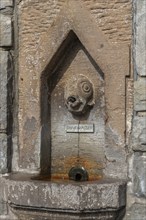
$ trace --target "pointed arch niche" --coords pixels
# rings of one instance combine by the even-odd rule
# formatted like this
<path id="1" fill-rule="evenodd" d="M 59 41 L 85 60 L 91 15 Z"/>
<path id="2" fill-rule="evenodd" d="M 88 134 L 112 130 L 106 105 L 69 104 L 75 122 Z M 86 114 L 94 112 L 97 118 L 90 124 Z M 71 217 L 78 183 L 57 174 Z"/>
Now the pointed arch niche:
<path id="1" fill-rule="evenodd" d="M 88 11 L 81 6 L 79 1 L 70 0 L 62 10 L 56 20 L 48 30 L 47 34 L 42 35 L 37 53 L 42 54 L 38 61 L 38 67 L 31 66 L 30 76 L 34 73 L 40 81 L 37 85 L 37 94 L 39 97 L 39 106 L 36 105 L 32 108 L 28 107 L 23 110 L 24 103 L 28 103 L 27 96 L 19 103 L 19 134 L 20 153 L 19 154 L 19 165 L 20 169 L 40 172 L 42 174 L 47 175 L 50 179 L 52 175 L 66 178 L 70 168 L 76 164 L 77 155 L 80 154 L 80 165 L 86 168 L 90 176 L 96 176 L 97 179 L 106 176 L 119 177 L 123 172 L 123 178 L 127 177 L 126 176 L 125 135 L 126 131 L 126 93 L 125 80 L 129 73 L 129 48 L 125 45 L 110 44 L 102 32 L 97 26 Z M 82 116 L 78 117 L 69 112 L 65 105 L 65 91 L 68 84 L 74 87 L 75 92 L 76 90 L 74 78 L 80 78 L 81 74 L 89 80 L 93 87 L 94 104 L 86 116 Z M 81 134 L 67 132 L 65 126 L 79 123 L 93 126 L 93 131 Z M 35 123 L 31 139 L 28 131 L 24 133 L 24 127 L 29 129 L 27 116 L 31 115 L 31 121 L 29 118 L 29 123 Z M 28 82 L 24 87 L 28 94 L 33 84 L 33 77 L 29 86 Z M 20 66 L 20 78 L 24 75 L 26 70 Z M 27 58 L 24 53 L 23 59 L 23 63 L 27 63 Z M 30 100 L 35 98 L 30 93 Z M 36 106 L 36 112 L 30 109 L 35 109 Z M 41 136 L 39 132 L 41 129 Z"/>
<path id="2" fill-rule="evenodd" d="M 104 119 L 105 115 L 104 112 L 105 108 L 104 97 L 104 74 L 100 68 L 83 45 L 73 30 L 70 30 L 66 38 L 62 43 L 43 72 L 41 79 L 41 124 L 42 128 L 41 139 L 41 172 L 51 177 L 58 178 L 63 178 L 67 179 L 69 171 L 72 167 L 81 166 L 87 169 L 90 178 L 94 176 L 97 179 L 101 177 L 102 173 L 101 171 L 104 164 L 104 150 L 103 146 L 105 141 L 104 136 Z M 79 116 L 74 115 L 69 112 L 65 105 L 65 96 L 66 84 L 70 87 L 75 83 L 77 79 L 83 76 L 87 77 L 92 82 L 94 93 L 94 99 L 95 105 L 91 111 Z M 93 132 L 85 133 L 67 132 L 65 128 L 69 125 L 77 125 L 79 124 L 92 125 L 94 130 Z M 74 84 L 72 93 L 76 92 L 77 88 Z"/>
<path id="3" fill-rule="evenodd" d="M 18 173 L 12 173 L 4 178 L 3 184 L 5 188 L 6 195 L 11 211 L 15 213 L 19 219 L 37 218 L 59 219 L 62 215 L 62 219 L 102 219 L 109 220 L 122 219 L 125 210 L 126 202 L 126 186 L 125 179 L 127 179 L 126 154 L 125 150 L 126 144 L 126 105 L 127 101 L 126 92 L 126 77 L 129 76 L 129 49 L 126 45 L 110 44 L 101 31 L 97 26 L 89 13 L 82 5 L 80 0 L 67 0 L 65 6 L 57 17 L 55 22 L 47 29 L 47 33 L 42 32 L 43 29 L 41 21 L 38 26 L 41 32 L 37 39 L 39 40 L 34 43 L 32 38 L 28 38 L 30 42 L 24 41 L 20 38 L 19 63 L 19 74 L 18 133 L 19 148 L 18 155 Z M 86 106 L 77 115 L 67 106 L 68 95 L 73 104 L 76 97 L 82 96 L 82 101 Z M 78 91 L 78 83 L 85 82 L 81 80 L 84 79 L 88 84 L 85 89 L 90 95 L 86 97 L 86 103 L 84 97 Z M 82 182 L 64 181 L 64 179 L 71 177 L 77 177 L 73 180 L 82 180 L 83 176 L 87 177 L 83 180 L 96 180 Z M 54 181 L 55 178 L 59 178 L 59 181 Z M 16 159 L 12 164 L 17 164 Z M 47 14 L 46 10 L 46 19 L 48 19 Z"/>

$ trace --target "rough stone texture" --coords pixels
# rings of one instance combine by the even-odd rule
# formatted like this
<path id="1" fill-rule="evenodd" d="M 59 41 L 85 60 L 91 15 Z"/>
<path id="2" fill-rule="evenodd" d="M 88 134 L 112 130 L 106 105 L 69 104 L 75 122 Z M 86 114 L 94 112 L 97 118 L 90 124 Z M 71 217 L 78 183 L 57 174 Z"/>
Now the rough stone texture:
<path id="1" fill-rule="evenodd" d="M 7 125 L 7 76 L 8 60 L 8 53 L 9 52 L 0 50 L 0 95 L 1 93 L 0 98 L 0 130 L 6 131 Z"/>
<path id="2" fill-rule="evenodd" d="M 103 0 L 94 0 L 96 1 L 90 0 L 85 0 L 84 2 L 91 11 L 91 12 L 94 16 L 98 26 L 100 27 L 111 42 L 116 42 L 131 43 L 131 33 L 132 35 L 131 28 L 131 23 L 132 19 L 131 10 L 132 3 L 131 5 L 131 0 L 107 0 L 109 1 Z M 114 18 L 116 17 L 117 19 Z"/>
<path id="3" fill-rule="evenodd" d="M 13 0 L 0 0 L 0 9 L 3 9 L 10 6 L 10 8 L 13 4 Z"/>
<path id="4" fill-rule="evenodd" d="M 87 9 L 78 2 L 70 1 L 64 10 L 59 16 L 52 26 L 42 22 L 36 31 L 36 24 L 32 26 L 32 23 L 37 21 L 38 15 L 37 10 L 34 10 L 33 16 L 30 23 L 29 10 L 32 2 L 24 3 L 20 3 L 19 8 L 20 17 L 19 18 L 19 63 L 22 63 L 19 67 L 19 123 L 20 163 L 20 169 L 39 169 L 40 133 L 42 127 L 49 126 L 44 136 L 48 137 L 48 144 L 43 143 L 41 148 L 47 150 L 50 144 L 49 140 L 54 140 L 49 138 L 50 129 L 48 120 L 49 114 L 47 100 L 48 92 L 44 93 L 42 92 L 49 87 L 47 83 L 48 77 L 52 74 L 59 78 L 58 68 L 56 70 L 56 64 L 60 63 L 59 50 L 61 44 L 68 41 L 70 46 L 74 38 L 70 32 L 72 29 L 86 49 L 87 56 L 82 52 L 81 60 L 76 58 L 81 51 L 78 52 L 76 56 L 73 57 L 72 50 L 65 52 L 68 56 L 69 52 L 73 58 L 67 63 L 67 67 L 61 66 L 61 74 L 64 67 L 66 72 L 69 71 L 71 75 L 78 71 L 75 67 L 83 65 L 79 69 L 81 74 L 88 74 L 91 72 L 90 76 L 91 78 L 94 64 L 100 73 L 101 77 L 105 76 L 105 84 L 106 114 L 103 103 L 98 96 L 96 102 L 97 116 L 97 120 L 102 127 L 103 122 L 102 117 L 106 120 L 107 131 L 98 136 L 98 140 L 100 147 L 99 153 L 103 159 L 103 150 L 104 134 L 107 133 L 105 138 L 106 146 L 110 149 L 111 145 L 115 157 L 120 154 L 120 150 L 124 148 L 125 142 L 125 114 L 126 110 L 125 103 L 125 78 L 129 73 L 129 48 L 123 45 L 109 44 L 103 33 L 98 29 L 96 24 Z M 126 168 L 126 155 L 122 152 L 122 157 L 117 159 L 117 163 L 113 165 L 109 158 L 105 173 L 114 177 L 119 177 L 122 167 Z M 54 118 L 58 116 L 61 111 L 65 112 L 65 105 L 60 94 L 61 104 L 56 102 L 50 111 L 52 116 L 58 111 Z M 63 117 L 61 117 L 55 121 L 62 121 L 59 128 L 57 123 L 57 129 L 61 132 L 66 124 Z M 39 14 L 42 8 L 46 7 L 46 1 L 35 3 L 39 5 Z M 42 77 L 46 77 L 44 81 L 40 82 L 42 72 L 47 65 L 49 70 L 46 70 L 46 72 Z M 41 17 L 47 22 L 52 22 L 45 14 Z M 54 134 L 55 138 L 58 134 L 58 140 L 66 140 L 58 133 Z M 68 114 L 68 121 L 74 121 L 73 117 Z M 52 57 L 56 56 L 56 63 L 52 64 Z M 62 79 L 54 85 L 59 88 Z M 40 117 L 40 105 L 43 110 L 41 113 L 41 120 Z M 36 43 L 35 36 L 37 37 L 37 47 L 33 44 Z M 40 104 L 40 97 L 41 95 L 43 101 Z M 30 37 L 34 30 L 36 34 Z M 97 121 L 91 117 L 90 121 Z M 99 115 L 99 106 L 102 112 Z M 83 123 L 86 123 L 86 120 L 82 118 Z M 119 86 L 116 82 L 117 79 L 120 83 Z M 86 143 L 84 136 L 82 142 Z M 98 130 L 97 135 L 103 130 Z M 64 86 L 60 92 L 64 92 Z M 116 168 L 121 166 L 120 171 Z M 33 4 L 33 8 L 37 7 Z M 85 73 L 88 69 L 89 73 Z M 40 83 L 42 84 L 40 91 Z M 54 14 L 58 13 L 55 10 Z M 93 107 L 93 112 L 96 110 Z M 45 159 L 47 154 L 45 152 Z M 58 141 L 56 145 L 59 145 Z M 124 177 L 127 175 L 124 173 Z M 50 6 L 51 14 L 52 11 Z"/>
<path id="5" fill-rule="evenodd" d="M 9 15 L 5 15 L 1 13 L 0 16 L 0 46 L 11 46 L 12 44 L 12 30 L 11 17 Z"/>
<path id="6" fill-rule="evenodd" d="M 132 8 L 131 0 L 93 0 L 81 0 L 82 4 L 86 6 L 93 16 L 94 20 L 97 22 L 97 26 L 101 28 L 107 37 L 111 42 L 115 42 L 131 43 L 132 27 L 132 16 L 131 12 Z M 19 33 L 22 39 L 23 33 L 27 34 L 25 39 L 24 37 L 24 42 L 26 38 L 31 38 L 33 43 L 29 42 L 31 47 L 35 47 L 36 42 L 40 40 L 39 39 L 40 34 L 38 31 L 40 27 L 42 33 L 46 32 L 49 27 L 53 22 L 59 12 L 66 2 L 66 0 L 54 0 L 56 1 L 46 0 L 40 1 L 32 0 L 28 2 L 27 0 L 24 0 L 19 3 L 19 21 L 20 31 Z M 42 22 L 43 26 L 39 26 Z M 35 33 L 35 35 L 32 34 Z M 35 15 L 36 12 L 36 17 Z M 40 20 L 41 17 L 41 22 Z"/>
<path id="7" fill-rule="evenodd" d="M 136 116 L 138 117 L 134 117 L 133 123 L 132 138 L 132 146 L 134 150 L 137 150 L 146 151 L 146 117 L 142 117 Z"/>
<path id="8" fill-rule="evenodd" d="M 7 135 L 5 134 L 0 133 L 0 173 L 4 173 L 7 172 Z"/>
<path id="9" fill-rule="evenodd" d="M 140 112 L 146 111 L 146 78 L 139 78 L 136 82 L 135 80 L 134 87 L 134 105 L 135 111 Z M 146 70 L 145 71 L 146 73 Z"/>
<path id="10" fill-rule="evenodd" d="M 146 220 L 146 206 L 144 205 L 135 203 L 135 204 L 132 205 L 132 206 L 128 211 L 124 219 L 125 220 Z"/>
<path id="11" fill-rule="evenodd" d="M 145 153 L 140 152 L 136 152 L 134 155 L 133 174 L 134 190 L 133 188 L 134 194 L 138 197 L 142 197 L 146 198 L 146 153 L 144 152 Z"/>
<path id="12" fill-rule="evenodd" d="M 135 41 L 135 45 L 134 49 L 135 55 L 134 60 L 135 58 L 135 74 L 137 74 L 141 76 L 146 76 L 146 64 L 145 66 L 146 60 L 146 52 L 145 54 L 146 48 L 146 2 L 145 0 L 141 0 L 139 1 L 134 1 L 135 3 L 135 22 L 134 27 L 135 31 L 134 35 Z"/>
<path id="13" fill-rule="evenodd" d="M 3 191 L 2 195 L 5 195 L 5 200 L 8 200 L 11 207 L 20 210 L 16 212 L 16 213 L 28 207 L 30 211 L 34 211 L 39 210 L 51 212 L 51 211 L 69 213 L 67 215 L 75 213 L 80 214 L 94 212 L 98 220 L 100 215 L 103 216 L 101 219 L 115 219 L 114 215 L 115 216 L 120 215 L 120 209 L 125 207 L 126 186 L 125 182 L 111 179 L 106 179 L 102 181 L 86 182 L 76 183 L 71 181 L 69 182 L 62 181 L 62 182 L 47 181 L 43 181 L 33 180 L 34 176 L 21 174 L 14 174 L 1 179 L 1 186 L 3 187 Z M 106 209 L 106 213 L 100 213 Z"/>

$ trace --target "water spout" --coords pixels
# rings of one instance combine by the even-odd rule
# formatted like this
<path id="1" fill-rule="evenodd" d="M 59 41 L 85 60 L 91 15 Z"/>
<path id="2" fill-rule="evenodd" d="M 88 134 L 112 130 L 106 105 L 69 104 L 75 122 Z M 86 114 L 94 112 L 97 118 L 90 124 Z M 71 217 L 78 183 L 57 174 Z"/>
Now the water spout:
<path id="1" fill-rule="evenodd" d="M 70 170 L 68 176 L 69 174 L 69 178 L 70 180 L 79 181 L 88 181 L 88 173 L 84 167 L 80 167 L 79 166 L 75 167 L 72 167 Z"/>

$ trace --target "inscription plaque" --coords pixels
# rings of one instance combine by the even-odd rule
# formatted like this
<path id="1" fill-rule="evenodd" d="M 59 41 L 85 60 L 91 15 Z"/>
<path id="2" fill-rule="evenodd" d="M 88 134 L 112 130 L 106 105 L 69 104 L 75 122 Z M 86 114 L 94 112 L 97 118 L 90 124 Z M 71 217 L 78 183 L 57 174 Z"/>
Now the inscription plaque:
<path id="1" fill-rule="evenodd" d="M 71 125 L 67 125 L 66 128 L 66 132 L 69 133 L 94 133 L 94 124 L 69 124 Z"/>

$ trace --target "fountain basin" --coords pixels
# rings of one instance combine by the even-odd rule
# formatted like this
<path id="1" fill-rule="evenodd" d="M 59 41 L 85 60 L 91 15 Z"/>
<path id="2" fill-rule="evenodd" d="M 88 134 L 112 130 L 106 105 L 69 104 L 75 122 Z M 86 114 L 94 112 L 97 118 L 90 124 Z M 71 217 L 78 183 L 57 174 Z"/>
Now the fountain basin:
<path id="1" fill-rule="evenodd" d="M 5 185 L 4 187 L 7 195 L 10 206 L 14 209 L 21 210 L 35 211 L 50 212 L 71 213 L 77 215 L 88 213 L 89 214 L 97 215 L 101 213 L 101 212 L 105 214 L 110 213 L 114 213 L 113 218 L 109 218 L 108 216 L 103 218 L 104 220 L 109 219 L 118 219 L 114 217 L 116 213 L 125 207 L 126 199 L 126 182 L 122 180 L 110 179 L 105 179 L 97 181 L 73 182 L 75 181 L 53 181 L 33 180 L 34 176 L 26 174 L 11 174 L 7 177 L 5 177 L 3 184 Z"/>

